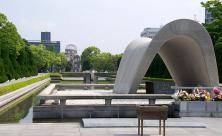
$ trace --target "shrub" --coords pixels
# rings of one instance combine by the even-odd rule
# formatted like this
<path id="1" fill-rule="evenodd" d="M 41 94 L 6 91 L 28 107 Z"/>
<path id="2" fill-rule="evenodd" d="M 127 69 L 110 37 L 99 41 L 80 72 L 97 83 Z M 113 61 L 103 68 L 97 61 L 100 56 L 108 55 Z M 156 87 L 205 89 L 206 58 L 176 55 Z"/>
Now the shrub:
<path id="1" fill-rule="evenodd" d="M 0 83 L 2 83 L 8 80 L 7 76 L 3 75 L 1 75 L 0 78 Z"/>

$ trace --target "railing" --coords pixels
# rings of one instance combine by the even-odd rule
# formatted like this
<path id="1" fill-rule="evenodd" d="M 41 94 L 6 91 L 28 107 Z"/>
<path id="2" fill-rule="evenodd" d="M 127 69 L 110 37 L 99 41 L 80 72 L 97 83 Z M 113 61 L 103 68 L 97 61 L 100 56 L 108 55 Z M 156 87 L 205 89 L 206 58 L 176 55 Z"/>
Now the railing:
<path id="1" fill-rule="evenodd" d="M 39 95 L 38 97 L 40 101 L 40 105 L 44 104 L 46 100 L 58 100 L 60 101 L 60 105 L 62 105 L 62 106 L 66 104 L 66 100 L 81 99 L 104 99 L 105 101 L 105 105 L 111 105 L 112 99 L 147 99 L 149 102 L 149 104 L 155 104 L 156 99 L 172 99 L 174 98 L 170 95 L 164 94 L 112 94 L 92 95 L 60 95 L 53 94 L 49 95 Z"/>

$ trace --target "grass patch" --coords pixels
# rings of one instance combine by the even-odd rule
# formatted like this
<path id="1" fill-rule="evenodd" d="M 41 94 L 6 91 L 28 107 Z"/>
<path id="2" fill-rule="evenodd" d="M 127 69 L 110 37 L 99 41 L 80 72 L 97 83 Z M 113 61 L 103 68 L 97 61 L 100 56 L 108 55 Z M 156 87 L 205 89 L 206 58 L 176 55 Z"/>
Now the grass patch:
<path id="1" fill-rule="evenodd" d="M 50 73 L 50 77 L 61 77 L 63 76 L 59 73 Z"/>
<path id="2" fill-rule="evenodd" d="M 144 77 L 143 80 L 157 81 L 175 81 L 173 79 L 159 78 L 148 77 Z"/>
<path id="3" fill-rule="evenodd" d="M 0 87 L 0 96 L 6 94 L 10 92 L 12 92 L 18 89 L 22 88 L 26 86 L 34 83 L 45 79 L 50 77 L 48 76 L 50 75 L 46 75 L 44 76 L 43 76 L 35 78 L 25 81 L 9 85 L 2 87 Z"/>

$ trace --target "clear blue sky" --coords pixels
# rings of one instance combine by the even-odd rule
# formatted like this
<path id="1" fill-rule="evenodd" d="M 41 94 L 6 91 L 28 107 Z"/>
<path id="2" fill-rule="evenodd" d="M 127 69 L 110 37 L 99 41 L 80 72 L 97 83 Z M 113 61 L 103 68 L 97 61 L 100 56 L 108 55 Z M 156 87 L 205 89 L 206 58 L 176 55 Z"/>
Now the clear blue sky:
<path id="1" fill-rule="evenodd" d="M 167 23 L 173 20 L 182 18 L 193 19 L 196 17 L 199 22 L 204 22 L 204 8 L 201 7 L 200 2 L 203 0 L 0 0 L 0 11 L 9 17 L 7 18 L 15 24 L 22 37 L 28 40 L 40 40 L 40 31 L 50 31 L 51 33 L 52 40 L 60 40 L 62 45 L 62 51 L 64 51 L 66 45 L 70 43 L 77 45 L 79 55 L 83 50 L 83 49 L 91 45 L 94 45 L 101 49 L 101 51 L 115 53 L 122 53 L 129 42 L 140 36 L 140 32 L 146 27 L 158 27 Z"/>

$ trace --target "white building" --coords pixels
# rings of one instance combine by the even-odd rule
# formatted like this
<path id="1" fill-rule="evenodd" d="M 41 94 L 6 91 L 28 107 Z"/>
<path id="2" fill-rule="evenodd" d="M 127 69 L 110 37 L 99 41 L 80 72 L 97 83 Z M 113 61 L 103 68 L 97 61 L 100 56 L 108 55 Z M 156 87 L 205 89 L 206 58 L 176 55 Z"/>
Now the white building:
<path id="1" fill-rule="evenodd" d="M 80 61 L 80 57 L 77 53 L 77 49 L 76 45 L 72 44 L 70 44 L 66 46 L 65 50 L 65 54 L 70 67 L 70 71 L 73 72 L 77 72 L 81 71 Z"/>
<path id="2" fill-rule="evenodd" d="M 144 28 L 143 32 L 141 32 L 140 36 L 143 37 L 147 37 L 152 39 L 157 33 L 160 29 L 161 28 Z"/>

